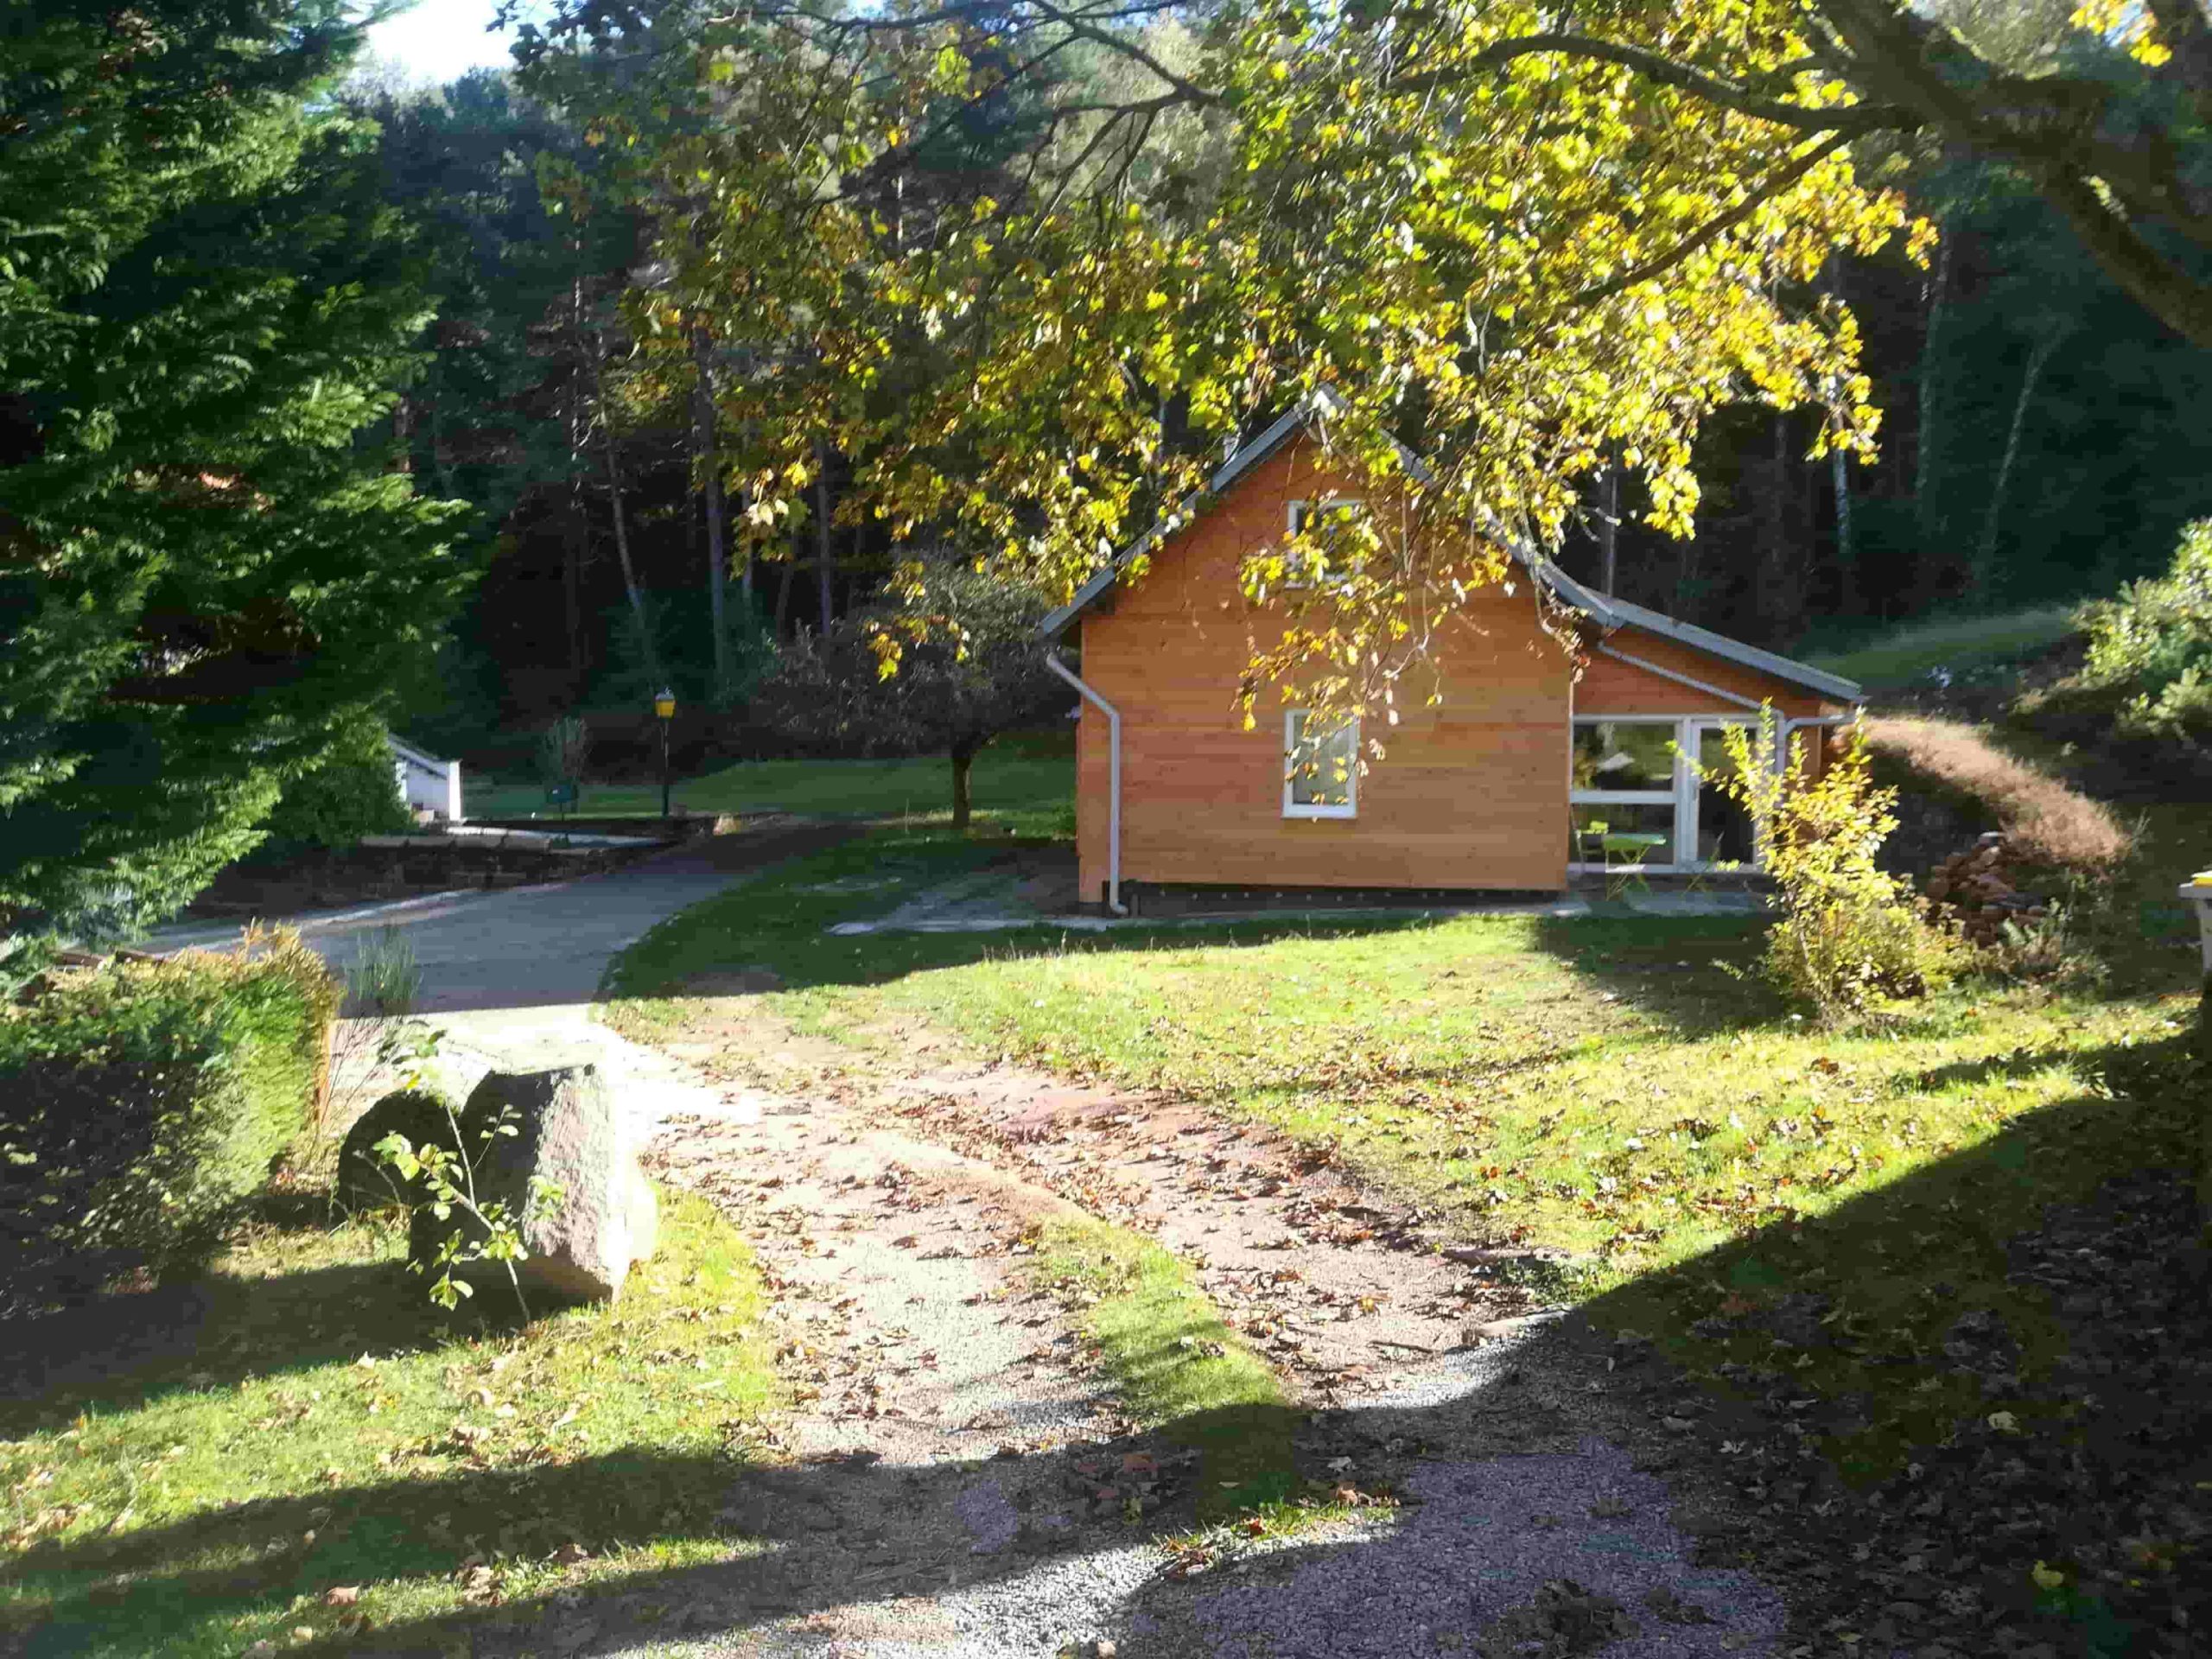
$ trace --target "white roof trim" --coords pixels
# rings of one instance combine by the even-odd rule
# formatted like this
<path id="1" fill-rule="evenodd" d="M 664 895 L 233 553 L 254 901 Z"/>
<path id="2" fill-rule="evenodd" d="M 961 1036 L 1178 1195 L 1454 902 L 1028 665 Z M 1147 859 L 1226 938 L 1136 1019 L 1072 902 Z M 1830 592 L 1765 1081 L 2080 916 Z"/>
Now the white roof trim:
<path id="1" fill-rule="evenodd" d="M 1855 704 L 1865 702 L 1864 689 L 1855 682 L 1674 619 L 1578 583 L 1521 538 L 1501 533 L 1517 559 L 1564 604 L 1590 617 L 1609 631 L 1631 626 L 1668 638 L 1688 647 L 1813 690 L 1837 701 Z M 1325 388 L 1312 394 L 1231 454 L 1208 480 L 1207 493 L 1217 497 L 1312 422 L 1338 413 L 1339 401 Z M 1054 641 L 1118 580 L 1130 564 L 1190 523 L 1190 517 L 1178 514 L 1157 523 L 1086 581 L 1068 603 L 1050 613 L 1039 626 L 1041 637 Z M 1421 457 L 1393 440 L 1399 459 L 1408 474 L 1423 482 L 1433 481 L 1433 473 Z"/>

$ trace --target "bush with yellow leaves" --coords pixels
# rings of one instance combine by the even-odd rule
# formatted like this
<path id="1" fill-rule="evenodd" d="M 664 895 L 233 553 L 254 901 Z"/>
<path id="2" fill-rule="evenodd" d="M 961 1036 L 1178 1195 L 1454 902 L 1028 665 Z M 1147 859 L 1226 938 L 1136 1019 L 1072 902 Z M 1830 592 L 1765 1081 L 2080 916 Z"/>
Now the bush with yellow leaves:
<path id="1" fill-rule="evenodd" d="M 1780 913 L 1766 940 L 1764 969 L 1785 994 L 1832 1022 L 1888 1014 L 1901 1002 L 1941 988 L 1972 963 L 1972 950 L 1955 932 L 1932 921 L 1909 882 L 1880 868 L 1876 855 L 1896 825 L 1897 790 L 1873 784 L 1866 732 L 1858 721 L 1840 734 L 1822 766 L 1814 766 L 1803 732 L 1791 734 L 1785 752 L 1777 716 L 1769 706 L 1756 728 L 1732 725 L 1725 733 L 1726 766 L 1700 769 L 1706 781 L 1746 810 L 1766 868 L 1779 889 Z"/>

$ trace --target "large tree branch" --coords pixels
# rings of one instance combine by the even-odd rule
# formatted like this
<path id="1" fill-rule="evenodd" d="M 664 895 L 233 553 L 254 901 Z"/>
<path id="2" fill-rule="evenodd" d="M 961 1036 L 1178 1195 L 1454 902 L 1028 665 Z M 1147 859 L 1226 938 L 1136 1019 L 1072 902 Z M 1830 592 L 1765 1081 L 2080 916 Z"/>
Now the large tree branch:
<path id="1" fill-rule="evenodd" d="M 1219 94 L 1198 86 L 1164 66 L 1136 40 L 1096 25 L 1080 15 L 1062 10 L 1047 0 L 1029 0 L 1046 16 L 1077 36 L 1129 58 L 1179 94 L 1185 103 L 1200 107 L 1224 107 L 1228 101 Z"/>
<path id="2" fill-rule="evenodd" d="M 1567 303 L 1572 308 L 1600 302 L 1662 275 L 1756 212 L 1759 207 L 1797 184 L 1821 162 L 1849 143 L 1849 135 L 1835 133 L 1777 173 L 1734 207 L 1707 219 L 1656 256 L 1605 283 L 1591 286 L 1573 295 Z"/>
<path id="3" fill-rule="evenodd" d="M 2155 22 L 2158 39 L 2172 54 L 2160 73 L 2183 92 L 2200 121 L 2212 127 L 2212 15 L 2208 15 L 2203 0 L 2145 0 L 2145 8 Z"/>
<path id="4" fill-rule="evenodd" d="M 1887 0 L 1817 0 L 1847 56 L 1837 69 L 1862 90 L 1911 112 L 1917 125 L 1940 130 L 1949 141 L 2018 168 L 2039 182 L 2062 174 L 2080 184 L 2099 180 L 2133 218 L 2159 218 L 2197 244 L 2212 249 L 2212 213 L 2187 185 L 2171 145 L 2133 146 L 2099 137 L 2098 130 L 2113 89 L 2101 81 L 2070 76 L 2024 77 L 2002 71 L 1981 58 L 1954 33 Z"/>
<path id="5" fill-rule="evenodd" d="M 1884 130 L 1908 130 L 1919 124 L 1907 111 L 1891 106 L 1866 105 L 1817 107 L 1768 97 L 1744 85 L 1640 47 L 1564 32 L 1547 32 L 1497 41 L 1462 61 L 1391 77 L 1382 82 L 1384 91 L 1415 94 L 1491 75 L 1525 56 L 1554 55 L 1611 63 L 1630 69 L 1647 79 L 1686 92 L 1705 101 L 1759 119 L 1810 133 L 1860 134 Z"/>
<path id="6" fill-rule="evenodd" d="M 2152 244 L 2100 194 L 2094 182 L 2055 168 L 2039 175 L 2030 168 L 2030 176 L 2047 201 L 2068 221 L 2101 269 L 2131 297 L 2196 346 L 2212 348 L 2212 287 Z"/>

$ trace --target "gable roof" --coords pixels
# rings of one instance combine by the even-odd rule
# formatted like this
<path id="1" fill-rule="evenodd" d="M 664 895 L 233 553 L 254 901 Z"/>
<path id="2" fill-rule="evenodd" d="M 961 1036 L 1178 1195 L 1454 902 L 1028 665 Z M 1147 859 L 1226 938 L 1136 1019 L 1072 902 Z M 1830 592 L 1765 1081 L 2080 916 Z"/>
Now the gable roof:
<path id="1" fill-rule="evenodd" d="M 1514 556 L 1560 601 L 1611 631 L 1630 626 L 1662 636 L 1698 652 L 1730 661 L 1846 703 L 1864 701 L 1863 687 L 1847 678 L 1671 618 L 1662 613 L 1584 587 L 1518 537 L 1509 541 Z M 1068 603 L 1049 613 L 1039 626 L 1041 638 L 1055 641 L 1116 583 L 1132 563 L 1194 521 L 1203 505 L 1192 512 L 1168 515 L 1119 552 L 1081 586 Z M 1337 411 L 1337 400 L 1325 389 L 1303 400 L 1230 455 L 1207 481 L 1208 496 L 1219 496 L 1317 420 Z M 1426 479 L 1430 471 L 1418 456 L 1399 444 L 1399 458 L 1410 475 Z"/>

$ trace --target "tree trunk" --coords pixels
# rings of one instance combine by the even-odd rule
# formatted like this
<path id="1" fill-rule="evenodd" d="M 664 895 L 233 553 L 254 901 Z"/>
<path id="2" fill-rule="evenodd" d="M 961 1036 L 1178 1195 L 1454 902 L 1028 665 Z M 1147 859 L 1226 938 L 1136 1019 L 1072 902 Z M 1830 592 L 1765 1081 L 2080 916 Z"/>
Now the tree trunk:
<path id="1" fill-rule="evenodd" d="M 1855 592 L 1858 575 L 1855 569 L 1852 498 L 1847 453 L 1839 448 L 1832 448 L 1829 453 L 1831 477 L 1834 495 L 1837 566 L 1842 580 Z M 1845 286 L 1845 265 L 1840 255 L 1830 258 L 1822 273 L 1822 287 L 1841 307 L 1849 305 Z"/>
<path id="2" fill-rule="evenodd" d="M 1985 590 L 1993 573 L 2003 512 L 2033 396 L 2050 360 L 2063 341 L 2064 329 L 2055 327 L 2035 341 L 2022 376 L 1999 464 L 1988 498 L 1974 577 L 1977 588 Z"/>
<path id="3" fill-rule="evenodd" d="M 818 597 L 821 628 L 826 632 L 832 619 L 832 588 L 835 572 L 833 541 L 826 477 L 827 452 L 818 442 L 817 446 L 817 472 L 816 486 Z"/>
<path id="4" fill-rule="evenodd" d="M 970 773 L 976 752 L 975 747 L 963 744 L 956 746 L 950 751 L 953 787 L 952 826 L 956 833 L 965 833 L 969 826 L 971 817 Z"/>
<path id="5" fill-rule="evenodd" d="M 1854 547 L 1852 512 L 1853 505 L 1847 454 L 1841 448 L 1833 448 L 1830 453 L 1832 476 L 1835 502 L 1835 519 L 1838 566 L 1853 582 Z"/>
<path id="6" fill-rule="evenodd" d="M 581 477 L 572 480 L 569 504 L 563 530 L 563 600 L 571 684 L 569 693 L 571 699 L 582 697 L 588 669 L 583 640 L 581 583 L 585 522 Z"/>
<path id="7" fill-rule="evenodd" d="M 1936 515 L 1934 481 L 1942 346 L 1947 315 L 1953 243 L 1947 226 L 1938 224 L 1938 257 L 1930 283 L 1930 298 L 1920 362 L 1915 454 L 1915 516 L 1924 547 L 1939 543 L 1942 528 Z"/>
<path id="8" fill-rule="evenodd" d="M 717 702 L 728 696 L 733 680 L 726 616 L 727 552 L 724 489 L 715 433 L 715 411 L 711 386 L 709 344 L 704 329 L 694 330 L 694 353 L 696 374 L 694 392 L 695 423 L 701 467 L 703 474 L 708 563 L 709 612 L 712 635 L 713 693 Z"/>
<path id="9" fill-rule="evenodd" d="M 1769 415 L 1770 454 L 1764 468 L 1764 493 L 1758 530 L 1758 614 L 1771 640 L 1779 643 L 1788 639 L 1793 630 L 1802 584 L 1792 579 L 1796 563 L 1792 557 L 1791 474 L 1788 419 L 1777 410 Z"/>
<path id="10" fill-rule="evenodd" d="M 1600 556 L 1600 591 L 1610 596 L 1617 591 L 1618 569 L 1618 536 L 1619 505 L 1619 474 L 1617 463 L 1606 467 L 1599 488 L 1599 522 L 1598 536 Z"/>
<path id="11" fill-rule="evenodd" d="M 613 533 L 620 570 L 647 671 L 657 690 L 666 684 L 642 590 L 638 582 L 629 543 L 619 455 L 605 385 L 603 340 L 594 334 L 594 367 Z"/>
<path id="12" fill-rule="evenodd" d="M 566 381 L 567 435 L 571 451 L 563 560 L 564 621 L 567 631 L 570 675 L 569 696 L 572 701 L 582 698 L 588 668 L 582 610 L 582 578 L 588 531 L 584 472 L 588 463 L 588 423 L 582 378 L 573 368 Z M 582 351 L 581 280 L 571 285 L 571 324 L 579 358 Z"/>

